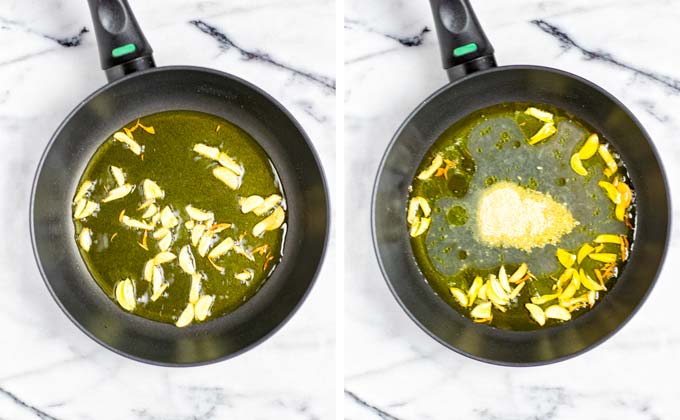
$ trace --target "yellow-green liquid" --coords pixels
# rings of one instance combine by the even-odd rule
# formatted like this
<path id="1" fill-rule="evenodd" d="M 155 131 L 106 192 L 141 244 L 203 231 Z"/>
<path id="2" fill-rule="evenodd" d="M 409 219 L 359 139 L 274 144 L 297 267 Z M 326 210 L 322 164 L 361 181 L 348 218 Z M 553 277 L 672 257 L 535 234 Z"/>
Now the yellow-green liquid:
<path id="1" fill-rule="evenodd" d="M 457 164 L 448 173 L 448 179 L 438 176 L 425 181 L 413 178 L 411 197 L 420 196 L 426 198 L 432 208 L 432 224 L 426 233 L 410 240 L 419 267 L 429 284 L 442 299 L 468 317 L 470 308 L 462 308 L 448 290 L 454 286 L 467 292 L 476 276 L 480 275 L 485 281 L 491 273 L 497 275 L 502 264 L 511 275 L 522 263 L 527 263 L 531 272 L 538 279 L 528 281 L 518 298 L 504 314 L 494 308 L 492 326 L 513 330 L 528 330 L 541 328 L 530 316 L 524 305 L 534 296 L 554 293 L 555 278 L 564 271 L 554 255 L 558 246 L 575 254 L 583 243 L 592 242 L 598 234 L 625 234 L 632 246 L 633 230 L 614 217 L 614 205 L 597 182 L 611 179 L 603 175 L 604 163 L 598 155 L 583 162 L 589 174 L 583 178 L 570 168 L 570 158 L 594 130 L 574 116 L 554 107 L 538 104 L 510 103 L 495 106 L 476 112 L 453 125 L 444 132 L 425 155 L 416 174 L 427 168 L 438 153 Z M 559 244 L 535 248 L 530 252 L 512 248 L 490 247 L 480 241 L 477 231 L 477 210 L 480 197 L 484 189 L 500 181 L 506 181 L 550 195 L 556 201 L 565 205 L 580 224 L 561 238 Z M 530 145 L 527 140 L 540 129 L 544 122 L 523 113 L 530 105 L 553 113 L 557 134 L 535 145 Z M 603 265 L 587 258 L 580 266 L 594 278 L 592 270 Z M 617 158 L 619 168 L 617 175 L 631 186 L 623 163 Z M 619 245 L 606 243 L 602 253 L 619 253 Z M 617 275 L 604 282 L 609 290 L 615 284 Z M 589 307 L 572 312 L 572 318 L 585 313 Z M 634 223 L 634 203 L 628 210 L 632 215 L 629 223 Z M 617 274 L 626 266 L 619 258 Z M 548 320 L 546 328 L 561 321 Z M 598 303 L 604 296 L 605 292 L 599 292 Z"/>
<path id="2" fill-rule="evenodd" d="M 191 276 L 182 271 L 177 260 L 162 265 L 165 279 L 169 284 L 162 297 L 152 303 L 152 284 L 143 279 L 144 264 L 160 251 L 155 240 L 148 234 L 146 251 L 139 245 L 143 240 L 143 231 L 126 227 L 119 220 L 120 211 L 140 221 L 143 211 L 137 208 L 145 201 L 141 186 L 145 178 L 153 180 L 164 190 L 165 196 L 156 203 L 160 208 L 170 204 L 180 223 L 173 230 L 174 241 L 169 251 L 178 256 L 181 247 L 190 243 L 190 234 L 184 227 L 184 222 L 190 219 L 184 209 L 188 205 L 215 213 L 215 223 L 230 223 L 231 227 L 217 234 L 213 241 L 213 246 L 228 237 L 240 240 L 246 251 L 252 251 L 265 244 L 269 246 L 267 254 L 254 253 L 254 262 L 232 251 L 214 262 L 225 269 L 222 273 L 212 266 L 206 257 L 200 257 L 193 246 L 197 272 L 203 275 L 201 295 L 215 295 L 208 319 L 218 317 L 234 310 L 253 296 L 263 284 L 281 258 L 285 228 L 265 232 L 261 238 L 251 235 L 252 227 L 264 218 L 251 213 L 243 214 L 240 210 L 238 198 L 253 195 L 267 196 L 278 194 L 285 198 L 274 166 L 264 151 L 250 135 L 236 125 L 216 116 L 192 111 L 169 111 L 142 117 L 140 123 L 154 128 L 156 134 L 150 134 L 141 129 L 134 130 L 134 139 L 143 146 L 143 158 L 134 154 L 124 145 L 109 137 L 94 154 L 82 176 L 79 185 L 85 180 L 95 181 L 90 199 L 99 203 L 116 184 L 110 170 L 111 165 L 121 167 L 135 190 L 122 199 L 100 204 L 100 210 L 92 216 L 74 222 L 76 238 L 84 226 L 92 230 L 93 243 L 88 253 L 81 249 L 81 254 L 90 272 L 103 291 L 115 301 L 114 288 L 117 282 L 129 278 L 134 282 L 137 302 L 134 314 L 154 320 L 173 324 L 187 305 L 191 281 Z M 212 169 L 218 164 L 191 151 L 196 142 L 219 148 L 245 168 L 241 186 L 235 192 L 213 176 Z M 246 282 L 236 279 L 233 275 L 251 268 L 255 277 Z M 134 127 L 135 120 L 125 126 Z"/>

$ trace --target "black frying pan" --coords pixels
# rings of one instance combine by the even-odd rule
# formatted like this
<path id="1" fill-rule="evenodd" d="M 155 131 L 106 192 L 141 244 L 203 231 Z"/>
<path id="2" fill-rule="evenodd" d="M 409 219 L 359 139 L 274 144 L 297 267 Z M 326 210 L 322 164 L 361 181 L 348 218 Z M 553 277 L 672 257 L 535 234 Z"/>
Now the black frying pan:
<path id="1" fill-rule="evenodd" d="M 327 239 L 329 216 L 325 181 L 318 160 L 304 131 L 284 108 L 262 90 L 234 76 L 213 70 L 195 67 L 155 67 L 151 50 L 125 0 L 89 0 L 102 63 L 110 83 L 88 97 L 65 119 L 52 138 L 40 162 L 34 182 L 31 205 L 31 229 L 34 252 L 42 275 L 51 293 L 62 309 L 79 328 L 96 341 L 119 354 L 141 361 L 164 365 L 197 365 L 228 358 L 255 346 L 272 334 L 291 317 L 311 288 L 323 257 Z M 268 154 L 278 171 L 287 199 L 288 228 L 284 246 L 285 256 L 258 293 L 234 312 L 214 320 L 180 329 L 126 313 L 105 295 L 88 272 L 75 244 L 70 202 L 86 164 L 100 144 L 124 124 L 139 117 L 167 110 L 194 110 L 216 115 L 237 124 L 255 138 Z"/>
<path id="2" fill-rule="evenodd" d="M 496 67 L 493 49 L 484 34 L 467 0 L 430 0 L 444 64 L 451 82 L 425 100 L 406 120 L 395 134 L 382 160 L 373 193 L 372 226 L 374 244 L 381 269 L 394 296 L 413 321 L 439 342 L 453 350 L 478 360 L 505 365 L 538 365 L 565 359 L 592 348 L 609 337 L 626 323 L 641 305 L 654 284 L 666 251 L 669 229 L 669 198 L 665 177 L 650 138 L 632 113 L 611 95 L 589 81 L 555 69 L 533 66 L 514 66 Z M 634 246 L 626 267 L 613 289 L 588 313 L 560 326 L 535 331 L 517 332 L 497 329 L 475 323 L 459 313 L 434 293 L 419 270 L 411 249 L 405 215 L 409 186 L 424 155 L 443 131 L 459 120 L 479 109 L 506 102 L 527 102 L 551 104 L 583 119 L 613 144 L 626 164 L 636 196 L 637 218 Z"/>

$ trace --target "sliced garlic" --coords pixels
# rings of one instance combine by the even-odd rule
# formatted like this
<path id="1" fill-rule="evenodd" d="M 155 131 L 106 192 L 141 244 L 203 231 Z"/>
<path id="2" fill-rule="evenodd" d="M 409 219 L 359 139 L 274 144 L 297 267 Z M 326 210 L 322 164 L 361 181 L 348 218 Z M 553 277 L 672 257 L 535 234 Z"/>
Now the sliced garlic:
<path id="1" fill-rule="evenodd" d="M 191 242 L 193 246 L 197 246 L 204 233 L 206 229 L 206 226 L 202 224 L 196 224 L 191 231 Z"/>
<path id="2" fill-rule="evenodd" d="M 603 291 L 607 289 L 597 282 L 593 280 L 590 276 L 585 273 L 583 269 L 580 269 L 579 275 L 580 275 L 581 284 L 586 288 L 591 291 Z"/>
<path id="3" fill-rule="evenodd" d="M 258 195 L 251 195 L 251 196 L 244 198 L 239 199 L 239 205 L 243 214 L 248 213 L 252 211 L 256 208 L 264 203 L 264 198 Z"/>
<path id="4" fill-rule="evenodd" d="M 134 288 L 132 281 L 129 278 L 124 280 L 117 283 L 115 290 L 116 299 L 122 308 L 128 311 L 132 311 L 135 309 L 136 303 Z"/>
<path id="5" fill-rule="evenodd" d="M 503 264 L 499 270 L 498 278 L 502 287 L 506 292 L 506 293 L 510 293 L 512 289 L 511 288 L 507 274 L 504 266 Z"/>
<path id="6" fill-rule="evenodd" d="M 78 239 L 81 247 L 86 253 L 90 250 L 92 243 L 92 232 L 90 228 L 85 227 L 81 231 Z"/>
<path id="7" fill-rule="evenodd" d="M 272 209 L 280 204 L 282 200 L 281 196 L 277 194 L 272 194 L 264 199 L 264 201 L 259 206 L 255 207 L 252 211 L 256 216 L 261 216 L 267 213 Z"/>
<path id="8" fill-rule="evenodd" d="M 215 177 L 226 185 L 233 190 L 239 189 L 240 184 L 240 180 L 238 175 L 229 169 L 221 166 L 213 168 L 212 172 Z"/>
<path id="9" fill-rule="evenodd" d="M 172 261 L 176 258 L 177 258 L 176 255 L 171 252 L 161 252 L 157 254 L 154 258 L 155 265 L 156 264 L 163 264 Z"/>
<path id="10" fill-rule="evenodd" d="M 598 148 L 598 152 L 607 167 L 604 171 L 604 173 L 608 178 L 615 174 L 618 170 L 618 166 L 614 158 L 610 152 L 606 144 L 601 144 Z"/>
<path id="11" fill-rule="evenodd" d="M 245 283 L 249 281 L 254 277 L 254 272 L 250 269 L 246 269 L 241 272 L 234 275 L 235 278 L 243 283 Z"/>
<path id="12" fill-rule="evenodd" d="M 154 204 L 153 203 L 148 206 L 146 210 L 143 214 L 141 218 L 146 219 L 153 217 L 158 211 L 158 207 Z"/>
<path id="13" fill-rule="evenodd" d="M 214 301 L 214 297 L 209 295 L 204 295 L 196 302 L 195 307 L 195 319 L 198 321 L 204 321 L 207 317 L 209 315 L 210 309 Z"/>
<path id="14" fill-rule="evenodd" d="M 73 203 L 77 203 L 81 201 L 90 191 L 90 190 L 94 185 L 93 181 L 85 180 L 81 185 L 76 194 L 73 200 Z"/>
<path id="15" fill-rule="evenodd" d="M 597 134 L 591 134 L 587 139 L 579 151 L 578 154 L 581 160 L 586 160 L 591 158 L 597 153 L 599 145 L 599 138 Z"/>
<path id="16" fill-rule="evenodd" d="M 206 157 L 213 160 L 217 160 L 220 152 L 219 149 L 215 147 L 211 147 L 201 143 L 193 145 L 193 151 L 197 153 L 202 156 Z"/>
<path id="17" fill-rule="evenodd" d="M 195 273 L 190 276 L 192 277 L 189 295 L 189 303 L 194 304 L 198 301 L 201 285 L 202 275 Z"/>
<path id="18" fill-rule="evenodd" d="M 525 277 L 525 276 L 528 271 L 528 267 L 526 263 L 522 263 L 518 268 L 510 277 L 508 281 L 511 283 L 518 283 L 521 279 Z"/>
<path id="19" fill-rule="evenodd" d="M 173 239 L 172 234 L 168 234 L 163 237 L 159 242 L 158 240 L 158 246 L 161 252 L 162 251 L 166 251 L 171 247 Z"/>
<path id="20" fill-rule="evenodd" d="M 172 233 L 171 232 L 168 228 L 166 228 L 162 227 L 153 232 L 152 237 L 157 240 L 159 240 Z"/>
<path id="21" fill-rule="evenodd" d="M 594 248 L 588 244 L 583 244 L 579 249 L 577 253 L 577 263 L 580 264 L 588 255 L 594 251 Z"/>
<path id="22" fill-rule="evenodd" d="M 529 143 L 530 145 L 534 145 L 550 137 L 557 132 L 557 128 L 555 126 L 553 122 L 546 122 L 541 128 L 541 129 L 530 138 Z"/>
<path id="23" fill-rule="evenodd" d="M 186 245 L 180 249 L 179 256 L 179 265 L 182 270 L 188 274 L 194 274 L 196 269 L 195 262 L 194 258 L 188 245 Z"/>
<path id="24" fill-rule="evenodd" d="M 617 254 L 611 253 L 593 253 L 588 255 L 588 257 L 596 261 L 597 261 L 605 263 L 611 263 L 616 262 L 617 258 Z"/>
<path id="25" fill-rule="evenodd" d="M 595 243 L 605 243 L 620 244 L 622 243 L 622 239 L 621 235 L 609 234 L 599 234 L 594 240 Z"/>
<path id="26" fill-rule="evenodd" d="M 145 199 L 150 200 L 160 199 L 164 197 L 164 191 L 160 188 L 158 184 L 152 180 L 146 178 L 143 182 L 142 187 Z"/>
<path id="27" fill-rule="evenodd" d="M 214 219 L 214 215 L 212 212 L 204 210 L 188 205 L 185 209 L 190 218 L 198 222 L 203 222 Z"/>
<path id="28" fill-rule="evenodd" d="M 169 285 L 169 283 L 165 282 L 167 283 L 162 283 L 159 288 L 155 290 L 150 298 L 154 302 L 160 298 Z"/>
<path id="29" fill-rule="evenodd" d="M 177 217 L 169 206 L 165 206 L 162 210 L 160 214 L 161 225 L 166 228 L 172 228 L 178 225 L 179 222 Z"/>
<path id="30" fill-rule="evenodd" d="M 540 326 L 544 326 L 546 321 L 546 314 L 540 306 L 530 303 L 524 305 L 529 312 L 531 316 Z"/>
<path id="31" fill-rule="evenodd" d="M 454 298 L 461 306 L 466 307 L 468 306 L 468 298 L 466 294 L 463 290 L 460 289 L 455 287 L 450 287 L 450 292 Z"/>
<path id="32" fill-rule="evenodd" d="M 237 175 L 243 175 L 243 169 L 234 159 L 230 157 L 226 154 L 222 152 L 220 152 L 217 159 L 220 164 L 221 165 L 235 173 Z"/>
<path id="33" fill-rule="evenodd" d="M 194 317 L 194 304 L 189 303 L 180 315 L 175 325 L 180 328 L 184 327 L 188 325 L 193 321 Z"/>
<path id="34" fill-rule="evenodd" d="M 553 122 L 553 114 L 549 112 L 533 107 L 528 107 L 524 112 L 524 113 L 533 117 L 543 122 L 548 123 Z"/>
<path id="35" fill-rule="evenodd" d="M 473 282 L 468 291 L 468 305 L 471 306 L 475 301 L 483 285 L 483 280 L 481 276 L 476 276 Z"/>
<path id="36" fill-rule="evenodd" d="M 560 320 L 567 321 L 571 319 L 571 315 L 568 310 L 558 305 L 554 305 L 549 307 L 545 310 L 545 316 L 548 318 Z"/>
<path id="37" fill-rule="evenodd" d="M 153 271 L 156 263 L 156 259 L 151 259 L 146 262 L 143 271 L 143 279 L 148 282 L 151 283 L 153 279 Z"/>
<path id="38" fill-rule="evenodd" d="M 121 219 L 123 224 L 131 228 L 136 229 L 146 230 L 149 231 L 154 229 L 154 225 L 147 223 L 134 219 L 130 218 L 129 216 L 123 215 L 122 219 Z"/>
<path id="39" fill-rule="evenodd" d="M 253 236 L 259 237 L 266 231 L 270 231 L 278 229 L 283 223 L 285 218 L 285 212 L 282 207 L 277 207 L 272 214 L 268 216 L 254 226 L 252 232 Z"/>
<path id="40" fill-rule="evenodd" d="M 212 233 L 211 231 L 206 231 L 201 237 L 199 241 L 197 249 L 199 254 L 201 257 L 205 257 L 206 253 L 207 253 L 210 246 L 211 245 Z"/>
<path id="41" fill-rule="evenodd" d="M 438 153 L 433 159 L 429 167 L 422 171 L 417 177 L 418 179 L 423 180 L 427 180 L 440 168 L 443 163 L 443 158 L 442 154 Z"/>
<path id="42" fill-rule="evenodd" d="M 118 186 L 123 186 L 125 183 L 125 175 L 124 171 L 120 168 L 114 165 L 110 166 L 110 170 Z"/>
<path id="43" fill-rule="evenodd" d="M 124 144 L 128 146 L 128 148 L 135 154 L 140 156 L 142 149 L 140 145 L 126 134 L 123 132 L 117 132 L 112 136 L 115 140 Z"/>
<path id="44" fill-rule="evenodd" d="M 234 240 L 230 237 L 225 239 L 212 249 L 208 255 L 208 258 L 213 260 L 218 258 L 224 255 L 233 248 L 234 244 Z"/>
<path id="45" fill-rule="evenodd" d="M 116 200 L 124 197 L 128 195 L 132 191 L 133 187 L 131 184 L 125 184 L 115 188 L 109 191 L 108 195 L 101 201 L 105 203 Z"/>
<path id="46" fill-rule="evenodd" d="M 556 252 L 556 256 L 558 260 L 565 268 L 569 268 L 573 265 L 576 260 L 576 255 L 572 254 L 565 250 L 560 248 L 558 248 Z"/>
<path id="47" fill-rule="evenodd" d="M 492 306 L 491 302 L 485 302 L 480 304 L 473 308 L 470 314 L 473 318 L 480 319 L 487 319 L 491 317 L 491 306 Z"/>
<path id="48" fill-rule="evenodd" d="M 74 211 L 74 218 L 78 220 L 78 219 L 82 219 L 87 217 L 91 215 L 99 209 L 99 204 L 96 203 L 87 199 L 82 199 L 77 202 L 76 207 Z"/>

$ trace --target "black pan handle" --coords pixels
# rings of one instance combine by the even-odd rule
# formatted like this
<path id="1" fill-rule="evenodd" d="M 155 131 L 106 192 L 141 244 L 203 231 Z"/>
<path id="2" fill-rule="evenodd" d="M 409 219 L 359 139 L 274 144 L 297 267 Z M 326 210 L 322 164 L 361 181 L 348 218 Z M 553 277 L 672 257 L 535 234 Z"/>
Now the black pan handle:
<path id="1" fill-rule="evenodd" d="M 430 0 L 441 52 L 443 65 L 447 72 L 450 80 L 453 81 L 473 72 L 490 68 L 496 66 L 493 47 L 485 35 L 473 10 L 468 0 Z"/>
<path id="2" fill-rule="evenodd" d="M 119 79 L 128 74 L 137 71 L 155 67 L 152 55 L 153 51 L 141 30 L 126 0 L 88 0 L 100 55 L 101 66 L 105 71 L 107 78 L 110 82 Z"/>

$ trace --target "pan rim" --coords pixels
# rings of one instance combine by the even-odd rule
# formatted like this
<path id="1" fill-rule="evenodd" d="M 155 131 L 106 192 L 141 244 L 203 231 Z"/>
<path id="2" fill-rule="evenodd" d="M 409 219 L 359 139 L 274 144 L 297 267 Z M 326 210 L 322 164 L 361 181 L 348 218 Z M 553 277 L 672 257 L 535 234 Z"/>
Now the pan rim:
<path id="1" fill-rule="evenodd" d="M 318 154 L 305 130 L 290 111 L 263 89 L 244 79 L 226 72 L 205 67 L 185 65 L 155 67 L 132 73 L 120 79 L 103 85 L 87 96 L 68 113 L 55 130 L 43 151 L 33 177 L 29 206 L 29 228 L 32 252 L 42 279 L 51 296 L 61 310 L 66 316 L 81 332 L 100 345 L 116 354 L 137 362 L 164 367 L 187 367 L 202 366 L 220 362 L 236 357 L 258 346 L 270 338 L 288 323 L 301 307 L 311 292 L 317 281 L 320 272 L 324 264 L 330 238 L 331 216 L 330 198 L 326 176 Z M 230 79 L 254 91 L 276 107 L 293 125 L 299 132 L 311 154 L 315 165 L 318 169 L 325 203 L 324 210 L 325 214 L 323 240 L 320 251 L 318 263 L 304 292 L 285 317 L 272 328 L 260 337 L 247 345 L 231 353 L 218 357 L 194 362 L 182 363 L 160 361 L 132 354 L 110 345 L 99 338 L 78 321 L 65 307 L 55 292 L 49 279 L 44 270 L 37 246 L 33 216 L 35 207 L 35 197 L 38 181 L 46 159 L 59 135 L 75 115 L 92 100 L 102 93 L 130 80 L 147 76 L 153 73 L 174 71 L 190 71 L 209 74 Z"/>
<path id="2" fill-rule="evenodd" d="M 415 324 L 430 337 L 448 349 L 471 359 L 489 364 L 510 367 L 526 367 L 541 366 L 561 362 L 580 355 L 597 347 L 619 332 L 636 314 L 644 304 L 655 286 L 664 264 L 668 251 L 672 226 L 672 206 L 667 176 L 660 156 L 651 138 L 644 127 L 631 111 L 620 101 L 610 93 L 598 85 L 577 75 L 562 70 L 549 67 L 534 65 L 506 65 L 476 72 L 454 81 L 446 84 L 429 95 L 414 108 L 398 127 L 385 149 L 377 170 L 374 181 L 371 198 L 370 224 L 373 248 L 382 276 L 390 291 L 400 307 Z M 376 214 L 378 210 L 376 200 L 381 176 L 384 170 L 387 158 L 395 145 L 397 140 L 416 115 L 420 113 L 432 100 L 457 86 L 475 78 L 484 77 L 490 74 L 518 70 L 542 71 L 573 79 L 604 95 L 610 100 L 630 118 L 640 130 L 648 145 L 659 167 L 667 203 L 666 210 L 668 215 L 662 253 L 655 273 L 648 287 L 638 303 L 622 321 L 614 328 L 589 345 L 575 352 L 551 359 L 525 362 L 517 362 L 493 359 L 476 355 L 452 345 L 440 337 L 423 324 L 404 302 L 393 285 L 385 267 L 380 251 L 380 244 L 377 237 Z M 531 334 L 533 331 L 522 331 L 498 330 L 505 334 L 517 336 Z M 552 328 L 569 329 L 569 324 Z"/>

